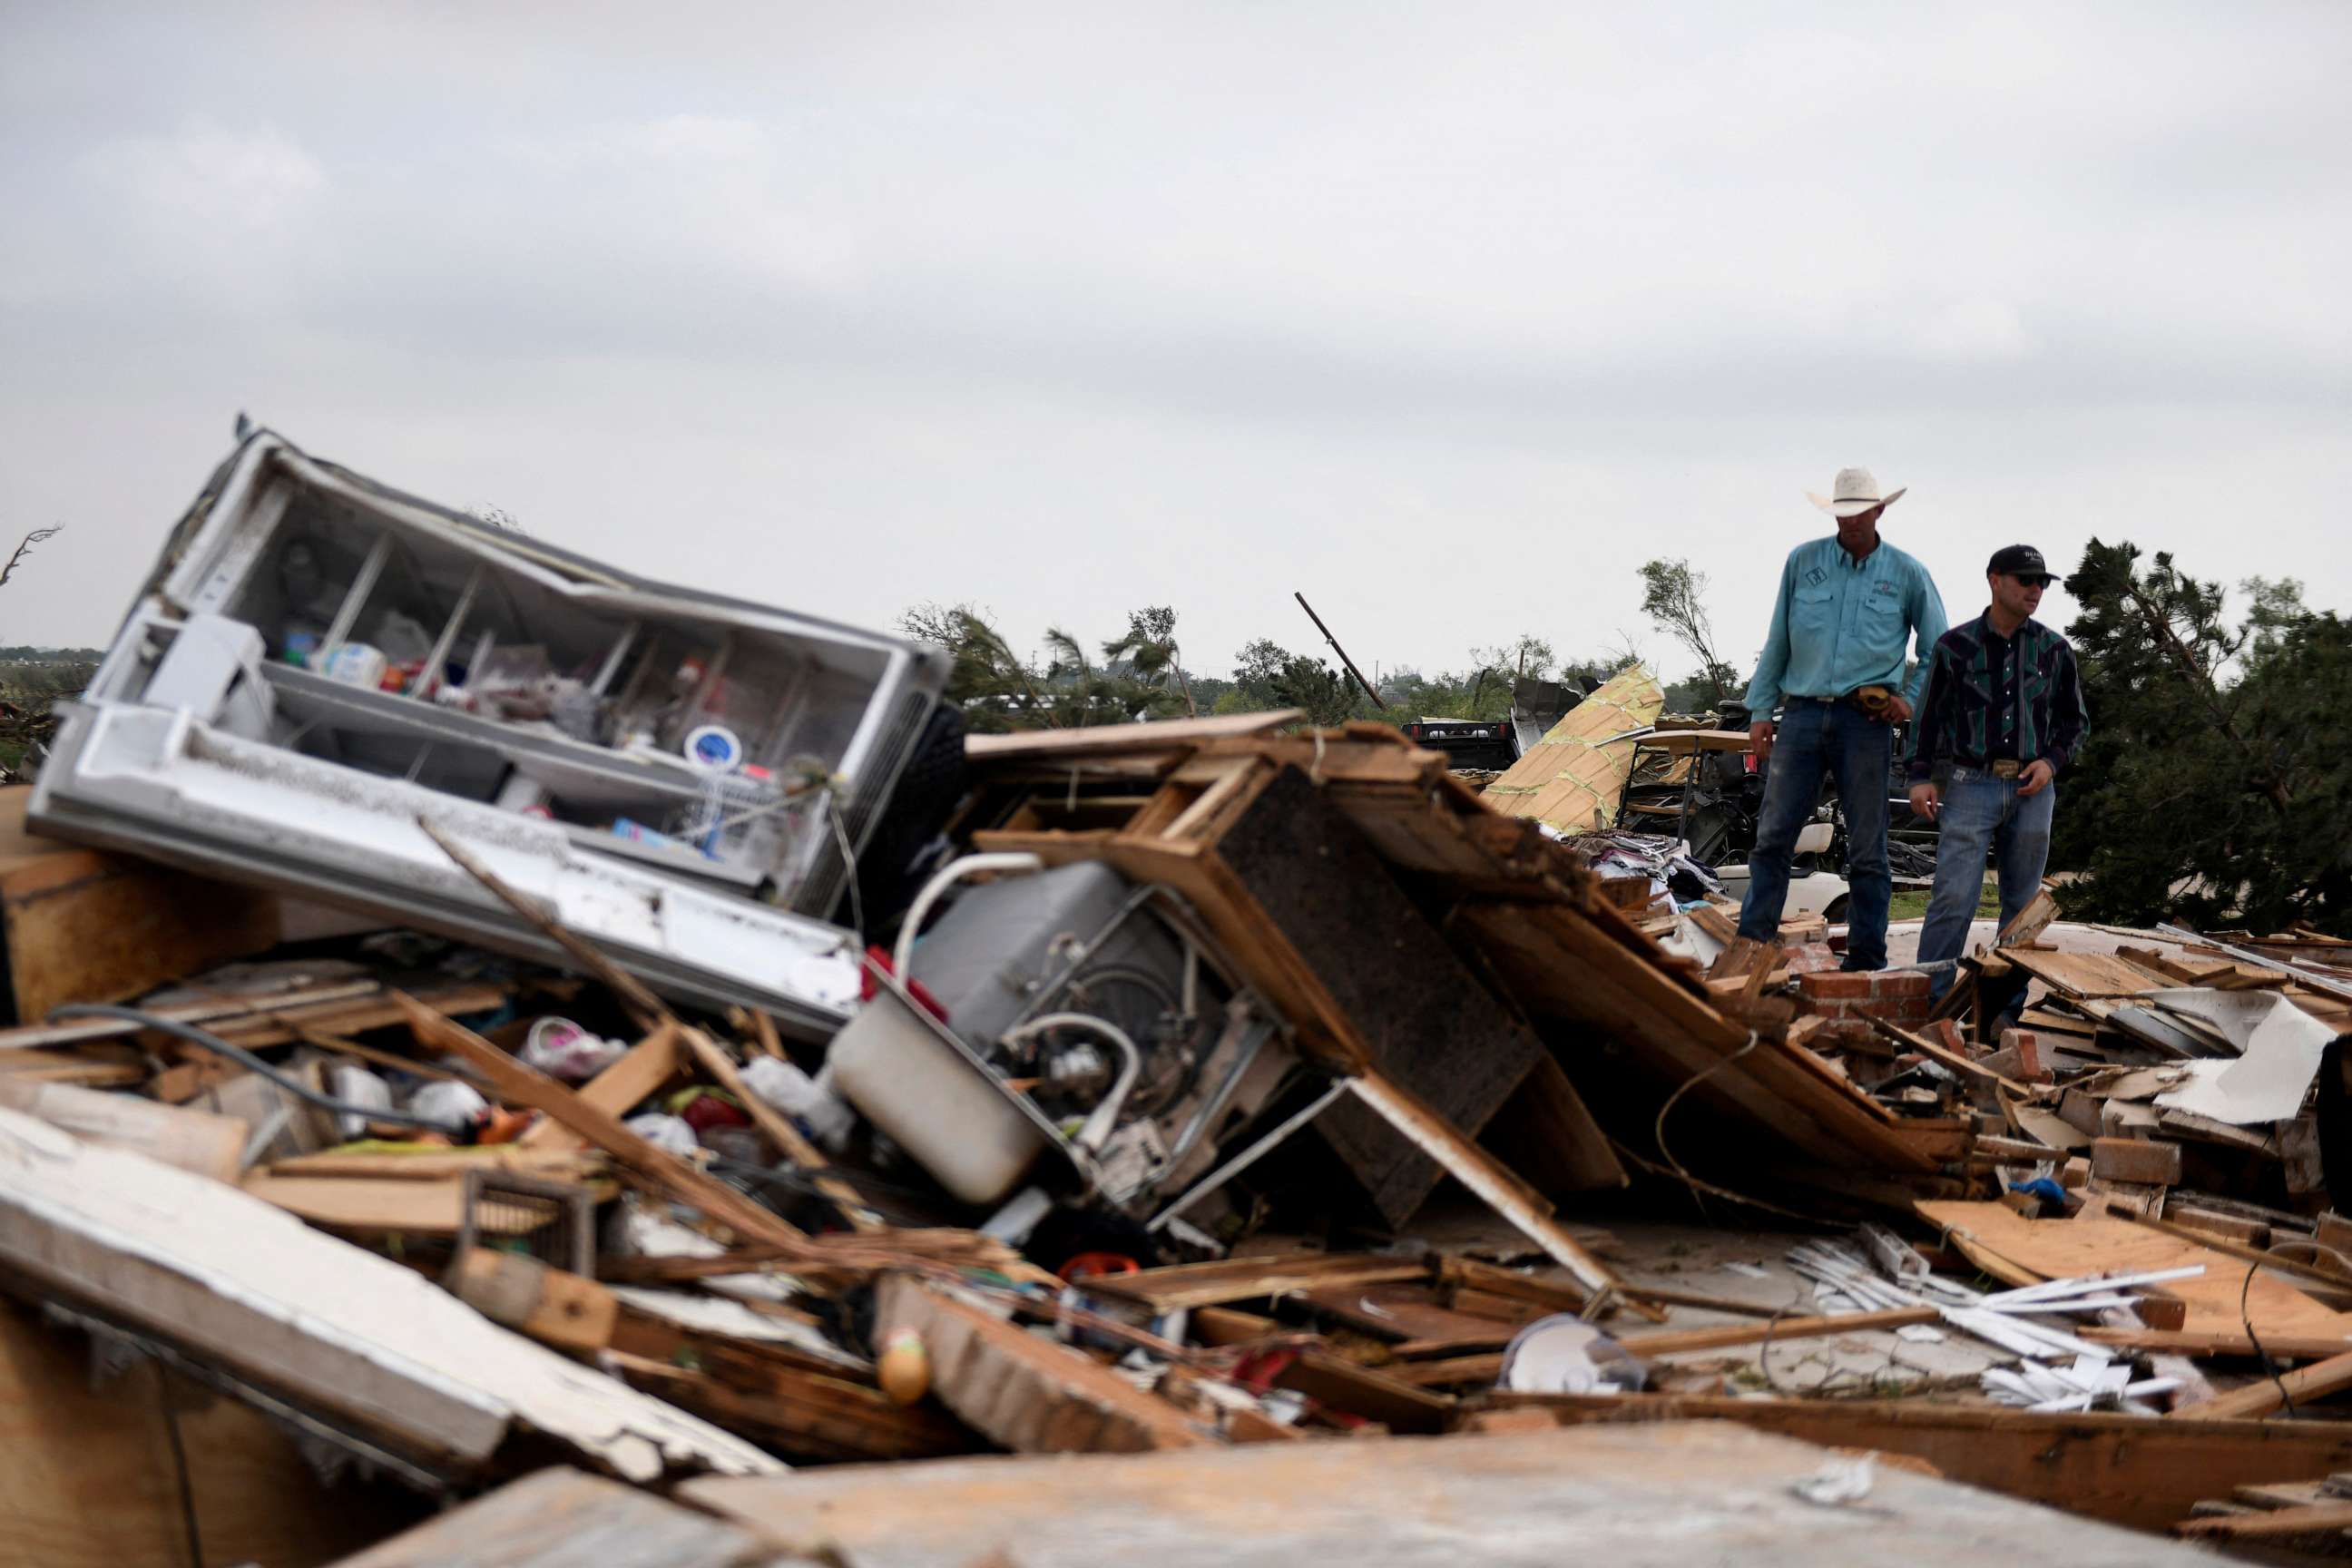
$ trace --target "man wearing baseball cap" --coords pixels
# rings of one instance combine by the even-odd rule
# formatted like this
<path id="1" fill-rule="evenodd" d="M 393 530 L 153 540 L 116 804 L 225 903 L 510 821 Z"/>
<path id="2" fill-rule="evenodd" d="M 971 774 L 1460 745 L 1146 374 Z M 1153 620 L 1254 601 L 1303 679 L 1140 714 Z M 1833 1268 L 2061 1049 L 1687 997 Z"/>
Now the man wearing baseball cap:
<path id="1" fill-rule="evenodd" d="M 1981 893 L 1989 847 L 1997 862 L 2002 927 L 2013 921 L 2038 892 L 2049 849 L 2057 775 L 2079 752 L 2088 727 L 2075 658 L 2066 639 L 2032 618 L 2053 575 L 2036 548 L 2018 543 L 1997 551 L 1987 566 L 1991 602 L 1981 616 L 1953 627 L 1938 639 L 1929 660 L 1908 769 L 1912 808 L 1939 825 L 1937 868 L 1917 956 L 1922 964 L 1955 959 L 1962 952 Z M 1952 983 L 1948 970 L 1935 984 L 1938 995 Z"/>
<path id="2" fill-rule="evenodd" d="M 1769 768 L 1738 935 L 1777 944 L 1796 838 L 1819 806 L 1825 776 L 1835 776 L 1847 829 L 1848 926 L 1845 969 L 1874 971 L 1886 965 L 1885 935 L 1892 886 L 1886 841 L 1889 794 L 1895 772 L 1894 725 L 1910 718 L 1920 690 L 1916 675 L 1906 678 L 1906 652 L 1915 641 L 1923 659 L 1946 627 L 1946 614 L 1932 577 L 1918 561 L 1879 537 L 1879 519 L 1906 492 L 1884 490 L 1867 468 L 1849 468 L 1836 474 L 1831 495 L 1808 498 L 1836 520 L 1836 533 L 1798 545 L 1786 559 L 1764 650 L 1746 693 L 1752 751 Z"/>

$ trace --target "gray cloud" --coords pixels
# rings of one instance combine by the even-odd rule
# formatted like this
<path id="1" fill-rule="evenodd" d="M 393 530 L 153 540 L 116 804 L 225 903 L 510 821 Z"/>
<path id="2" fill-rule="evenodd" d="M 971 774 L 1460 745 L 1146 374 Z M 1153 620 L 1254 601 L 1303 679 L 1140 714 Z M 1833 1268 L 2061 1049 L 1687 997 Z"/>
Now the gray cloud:
<path id="1" fill-rule="evenodd" d="M 2093 532 L 2174 548 L 2207 575 L 2302 575 L 2321 604 L 2352 603 L 2352 564 L 2330 528 L 2351 468 L 2352 325 L 2336 277 L 2352 229 L 2340 149 L 2352 143 L 2352 18 L 2335 5 L 2029 8 L 1687 7 L 1644 16 L 1544 5 L 1110 8 L 1066 5 L 920 9 L 257 6 L 234 19 L 21 5 L 0 68 L 0 525 L 66 521 L 35 595 L 8 591 L 9 640 L 100 637 L 242 406 L 352 466 L 455 502 L 496 501 L 551 535 L 656 573 L 874 622 L 917 598 L 978 599 L 1024 639 L 1053 620 L 1107 634 L 1131 604 L 1173 602 L 1204 668 L 1252 636 L 1312 640 L 1286 595 L 1307 586 L 1365 659 L 1442 667 L 1523 628 L 1589 649 L 1641 628 L 1633 565 L 1685 553 L 1710 568 L 1728 642 L 1753 645 L 1781 551 L 1819 528 L 1800 493 L 1853 460 L 1915 488 L 1888 531 L 1935 565 L 1955 612 L 1973 609 L 1990 548 L 2025 536 L 2062 558 Z"/>

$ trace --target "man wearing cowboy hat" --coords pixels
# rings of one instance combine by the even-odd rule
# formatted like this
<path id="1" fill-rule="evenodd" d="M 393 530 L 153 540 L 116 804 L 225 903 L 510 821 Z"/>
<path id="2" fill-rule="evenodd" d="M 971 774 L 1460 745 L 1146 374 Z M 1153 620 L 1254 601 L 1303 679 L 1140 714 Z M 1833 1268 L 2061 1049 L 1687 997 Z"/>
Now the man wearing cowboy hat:
<path id="1" fill-rule="evenodd" d="M 2073 650 L 2063 637 L 2032 618 L 2052 577 L 2038 549 L 2021 543 L 1996 552 L 1987 566 L 1991 602 L 1983 616 L 1948 630 L 1937 640 L 1930 658 L 1908 766 L 1912 809 L 1939 825 L 1937 868 L 1918 951 L 1921 964 L 1945 962 L 1960 956 L 1981 895 L 1989 847 L 1997 861 L 2002 927 L 2012 921 L 2038 892 L 2049 849 L 2057 774 L 2078 752 L 2087 731 L 2087 715 Z M 1951 973 L 1937 975 L 1937 994 L 1949 987 Z"/>
<path id="2" fill-rule="evenodd" d="M 1835 776 L 1847 828 L 1848 929 L 1844 969 L 1876 970 L 1885 966 L 1885 930 L 1892 888 L 1886 841 L 1894 725 L 1910 719 L 1921 676 L 1906 680 L 1906 647 L 1915 637 L 1922 666 L 1948 623 L 1931 575 L 1915 558 L 1879 539 L 1878 519 L 1905 491 L 1884 492 L 1868 469 L 1850 467 L 1837 473 L 1831 497 L 1808 496 L 1838 521 L 1836 534 L 1799 545 L 1787 558 L 1763 654 L 1746 694 L 1753 752 L 1769 766 L 1738 934 L 1758 942 L 1777 942 L 1796 837 L 1817 808 L 1824 776 Z"/>

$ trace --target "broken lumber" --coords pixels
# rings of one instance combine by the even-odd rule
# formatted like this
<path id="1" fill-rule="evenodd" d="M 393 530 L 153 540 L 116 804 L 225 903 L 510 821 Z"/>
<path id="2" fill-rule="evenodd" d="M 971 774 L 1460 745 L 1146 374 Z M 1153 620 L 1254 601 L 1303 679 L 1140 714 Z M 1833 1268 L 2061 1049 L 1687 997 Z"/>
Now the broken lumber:
<path id="1" fill-rule="evenodd" d="M 516 1426 L 528 1427 L 631 1480 L 653 1481 L 673 1465 L 757 1474 L 778 1467 L 756 1447 L 494 1325 L 410 1268 L 320 1232 L 230 1186 L 126 1152 L 89 1144 L 21 1113 L 0 1110 L 0 1262 L 16 1288 L 88 1310 L 359 1434 L 429 1476 L 477 1476 Z"/>
<path id="2" fill-rule="evenodd" d="M 2319 1479 L 2352 1466 L 2352 1424 L 2156 1419 L 2126 1414 L 2053 1413 L 1907 1401 L 1755 1399 L 1661 1394 L 1571 1395 L 1496 1394 L 1495 1406 L 1544 1410 L 1563 1425 L 1696 1420 L 1732 1422 L 1838 1448 L 1874 1450 L 1924 1459 L 1953 1480 L 2142 1530 L 2162 1531 L 2188 1517 L 2196 1504 L 2242 1483 Z"/>
<path id="3" fill-rule="evenodd" d="M 1180 1310 L 1270 1298 L 1324 1287 L 1354 1287 L 1427 1279 L 1431 1268 L 1424 1259 L 1381 1255 L 1307 1253 L 1249 1258 L 1149 1268 L 1133 1273 L 1107 1275 L 1087 1279 L 1086 1290 L 1146 1305 L 1158 1316 Z"/>
<path id="4" fill-rule="evenodd" d="M 674 1198 L 737 1230 L 744 1239 L 788 1248 L 805 1240 L 804 1233 L 734 1189 L 718 1182 L 627 1129 L 615 1115 L 587 1103 L 582 1096 L 486 1041 L 460 1025 L 395 993 L 420 1043 L 464 1061 L 488 1082 L 500 1099 L 545 1113 L 655 1184 Z"/>
<path id="5" fill-rule="evenodd" d="M 618 1316 L 618 1302 L 610 1290 L 593 1280 L 551 1267 L 533 1258 L 477 1247 L 468 1248 L 455 1263 L 450 1288 L 457 1297 L 491 1320 L 561 1350 L 591 1353 L 610 1344 Z"/>
<path id="6" fill-rule="evenodd" d="M 1136 1451 L 1203 1445 L 1214 1439 L 1171 1404 L 1139 1390 L 1120 1375 L 1077 1351 L 1033 1334 L 927 1281 L 905 1274 L 888 1274 L 877 1288 L 877 1342 L 902 1329 L 916 1332 L 929 1356 L 932 1393 L 968 1425 L 1003 1447 L 1024 1452 Z"/>
<path id="7" fill-rule="evenodd" d="M 2264 1417 L 2291 1401 L 2319 1398 L 2352 1386 L 2352 1352 L 2344 1352 L 2292 1372 L 2260 1379 L 2242 1388 L 2196 1404 L 2177 1407 L 2169 1418 L 2240 1419 Z"/>

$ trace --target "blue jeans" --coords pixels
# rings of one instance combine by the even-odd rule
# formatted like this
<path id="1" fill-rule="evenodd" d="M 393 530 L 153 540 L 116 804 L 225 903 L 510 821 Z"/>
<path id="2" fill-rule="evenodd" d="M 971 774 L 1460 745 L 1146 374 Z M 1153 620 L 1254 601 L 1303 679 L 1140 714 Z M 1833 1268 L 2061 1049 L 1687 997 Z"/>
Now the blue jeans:
<path id="1" fill-rule="evenodd" d="M 1797 835 L 1815 814 L 1825 775 L 1836 778 L 1846 825 L 1849 881 L 1847 965 L 1865 970 L 1884 968 L 1891 883 L 1886 844 L 1893 730 L 1890 723 L 1871 719 L 1852 705 L 1819 699 L 1790 699 L 1784 708 L 1771 755 L 1738 934 L 1759 942 L 1777 942 Z"/>
<path id="2" fill-rule="evenodd" d="M 2001 926 L 2007 926 L 2038 893 L 2049 850 L 2056 790 L 2054 783 L 2032 796 L 2020 798 L 2016 780 L 2000 778 L 1983 770 L 1955 764 L 1942 794 L 1936 873 L 1917 954 L 1922 964 L 1960 957 L 1981 895 L 1989 847 L 1993 852 L 1998 873 Z M 1955 978 L 1949 972 L 1938 976 L 1934 989 L 1939 998 Z"/>

